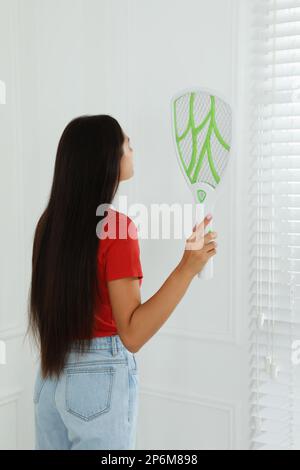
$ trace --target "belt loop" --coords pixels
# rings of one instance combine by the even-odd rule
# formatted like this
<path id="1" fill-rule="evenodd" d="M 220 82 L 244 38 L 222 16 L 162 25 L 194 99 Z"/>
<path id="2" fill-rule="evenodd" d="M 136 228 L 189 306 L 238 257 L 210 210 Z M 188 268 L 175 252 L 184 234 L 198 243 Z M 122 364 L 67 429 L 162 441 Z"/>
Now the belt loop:
<path id="1" fill-rule="evenodd" d="M 118 354 L 118 352 L 116 338 L 115 336 L 111 336 L 112 342 L 112 355 L 114 356 Z"/>

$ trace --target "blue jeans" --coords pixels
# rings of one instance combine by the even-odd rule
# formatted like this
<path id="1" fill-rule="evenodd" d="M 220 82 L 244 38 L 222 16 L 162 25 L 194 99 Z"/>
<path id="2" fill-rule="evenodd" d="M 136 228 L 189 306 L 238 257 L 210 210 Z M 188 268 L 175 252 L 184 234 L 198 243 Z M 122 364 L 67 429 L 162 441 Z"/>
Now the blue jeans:
<path id="1" fill-rule="evenodd" d="M 81 353 L 74 347 L 69 351 L 63 371 L 59 378 L 42 378 L 39 364 L 34 387 L 33 399 L 35 416 L 35 450 L 47 449 L 58 450 L 112 450 L 135 449 L 138 406 L 139 380 L 135 355 L 127 350 L 118 335 L 104 337 L 96 337 L 92 339 L 88 351 Z"/>

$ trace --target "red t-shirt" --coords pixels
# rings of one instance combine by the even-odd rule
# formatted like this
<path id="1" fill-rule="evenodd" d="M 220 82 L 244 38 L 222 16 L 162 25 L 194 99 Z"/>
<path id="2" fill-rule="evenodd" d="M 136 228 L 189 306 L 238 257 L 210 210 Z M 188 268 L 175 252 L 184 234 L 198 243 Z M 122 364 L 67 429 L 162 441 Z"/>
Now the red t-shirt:
<path id="1" fill-rule="evenodd" d="M 107 232 L 109 237 L 103 239 L 99 238 L 99 247 L 97 256 L 98 268 L 98 275 L 101 299 L 97 296 L 97 301 L 95 313 L 95 321 L 93 337 L 111 336 L 118 334 L 116 324 L 114 319 L 109 297 L 109 293 L 107 287 L 107 281 L 128 277 L 138 277 L 140 286 L 142 282 L 143 274 L 140 259 L 140 251 L 136 225 L 130 217 L 109 207 L 105 221 L 102 226 L 102 232 Z M 115 233 L 108 233 L 109 227 L 112 231 L 116 227 Z M 108 221 L 113 224 L 108 226 Z"/>

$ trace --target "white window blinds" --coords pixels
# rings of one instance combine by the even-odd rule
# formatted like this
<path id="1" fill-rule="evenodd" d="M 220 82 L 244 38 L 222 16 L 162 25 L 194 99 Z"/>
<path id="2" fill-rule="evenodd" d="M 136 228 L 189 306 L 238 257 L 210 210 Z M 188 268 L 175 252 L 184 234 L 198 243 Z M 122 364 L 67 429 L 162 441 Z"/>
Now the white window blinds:
<path id="1" fill-rule="evenodd" d="M 253 449 L 300 449 L 300 348 L 300 0 L 251 0 L 251 63 L 250 70 L 251 90 L 251 142 L 250 151 L 251 161 L 250 214 L 250 257 L 251 345 L 251 440 Z"/>

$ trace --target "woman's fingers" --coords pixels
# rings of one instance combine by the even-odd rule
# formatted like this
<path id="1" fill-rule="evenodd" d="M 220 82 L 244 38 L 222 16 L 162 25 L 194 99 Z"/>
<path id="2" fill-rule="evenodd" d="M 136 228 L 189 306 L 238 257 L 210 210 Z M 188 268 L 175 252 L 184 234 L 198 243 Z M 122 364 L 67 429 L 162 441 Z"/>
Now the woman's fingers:
<path id="1" fill-rule="evenodd" d="M 190 239 L 199 242 L 203 241 L 206 226 L 209 224 L 212 218 L 211 214 L 208 214 L 199 224 L 195 224 L 195 225 L 193 228 L 193 233 Z"/>
<path id="2" fill-rule="evenodd" d="M 199 224 L 195 224 L 195 226 L 193 228 L 193 232 L 197 231 L 196 230 L 196 229 L 201 231 L 202 230 L 209 224 L 212 218 L 212 216 L 211 214 L 207 214 L 207 215 Z"/>
<path id="3" fill-rule="evenodd" d="M 204 237 L 204 243 L 205 245 L 212 242 L 213 240 L 217 238 L 217 232 L 208 232 Z"/>
<path id="4" fill-rule="evenodd" d="M 215 239 L 217 238 L 217 232 L 208 232 L 207 234 L 201 233 L 201 229 L 198 225 L 199 229 L 198 227 L 189 238 L 190 239 L 187 239 L 191 241 L 196 239 L 198 234 L 198 240 L 200 240 L 201 236 L 203 239 L 203 244 L 205 244 L 205 245 L 210 243 Z"/>
<path id="5" fill-rule="evenodd" d="M 203 220 L 203 221 L 193 227 L 193 234 L 185 241 L 187 242 L 186 247 L 187 248 L 195 250 L 199 250 L 203 248 L 204 245 L 210 244 L 208 248 L 205 245 L 205 251 L 207 252 L 210 250 L 214 249 L 216 245 L 212 245 L 212 241 L 217 237 L 217 232 L 209 232 L 205 235 L 205 228 L 210 222 L 212 217 L 209 213 Z"/>
<path id="6" fill-rule="evenodd" d="M 215 240 L 217 236 L 217 232 L 209 232 L 205 235 L 205 228 L 209 223 L 212 217 L 206 216 L 201 223 L 197 224 L 193 227 L 193 231 L 191 236 L 186 239 L 185 251 L 183 257 L 184 261 L 191 271 L 195 274 L 200 272 L 203 268 L 209 259 L 216 254 L 217 250 L 217 244 Z M 188 250 L 192 250 L 189 253 Z"/>
<path id="7" fill-rule="evenodd" d="M 212 251 L 215 251 L 218 245 L 217 242 L 213 241 L 211 242 L 206 245 L 205 246 L 206 252 L 209 253 Z"/>

